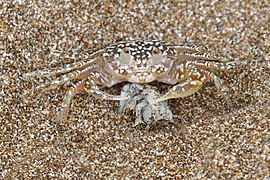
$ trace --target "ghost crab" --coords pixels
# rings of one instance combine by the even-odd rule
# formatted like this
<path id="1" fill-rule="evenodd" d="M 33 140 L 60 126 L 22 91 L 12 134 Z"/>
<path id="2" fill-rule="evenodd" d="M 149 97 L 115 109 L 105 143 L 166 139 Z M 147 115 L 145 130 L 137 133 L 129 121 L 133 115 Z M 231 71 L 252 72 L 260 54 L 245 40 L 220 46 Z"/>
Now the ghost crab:
<path id="1" fill-rule="evenodd" d="M 87 92 L 99 98 L 109 100 L 126 100 L 130 97 L 109 94 L 100 90 L 97 85 L 103 85 L 110 87 L 116 84 L 124 81 L 132 83 L 144 84 L 156 81 L 174 85 L 168 92 L 156 99 L 158 103 L 170 99 L 184 97 L 188 96 L 198 91 L 202 87 L 204 82 L 209 81 L 213 81 L 218 89 L 222 91 L 226 87 L 222 85 L 221 81 L 215 73 L 216 71 L 229 69 L 233 66 L 233 62 L 229 62 L 228 60 L 212 56 L 204 49 L 196 46 L 180 45 L 175 45 L 171 43 L 162 41 L 149 41 L 132 41 L 120 42 L 111 45 L 103 49 L 94 52 L 90 54 L 86 54 L 77 62 L 70 64 L 58 69 L 37 71 L 25 74 L 28 76 L 58 76 L 52 82 L 38 86 L 38 89 L 49 90 L 73 81 L 72 86 L 65 96 L 63 100 L 59 118 L 63 119 L 67 118 L 68 111 L 72 97 L 77 94 L 83 92 Z"/>

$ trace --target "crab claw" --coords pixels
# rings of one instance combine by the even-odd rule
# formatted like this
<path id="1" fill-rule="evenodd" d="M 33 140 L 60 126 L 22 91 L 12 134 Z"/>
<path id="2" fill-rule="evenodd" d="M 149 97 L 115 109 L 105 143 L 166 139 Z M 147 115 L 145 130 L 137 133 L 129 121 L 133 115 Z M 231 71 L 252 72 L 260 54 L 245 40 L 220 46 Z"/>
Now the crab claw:
<path id="1" fill-rule="evenodd" d="M 165 101 L 166 100 L 175 98 L 186 97 L 198 91 L 203 86 L 203 82 L 194 80 L 196 81 L 190 81 L 181 83 L 176 85 L 165 94 L 159 98 L 158 97 L 157 102 Z"/>

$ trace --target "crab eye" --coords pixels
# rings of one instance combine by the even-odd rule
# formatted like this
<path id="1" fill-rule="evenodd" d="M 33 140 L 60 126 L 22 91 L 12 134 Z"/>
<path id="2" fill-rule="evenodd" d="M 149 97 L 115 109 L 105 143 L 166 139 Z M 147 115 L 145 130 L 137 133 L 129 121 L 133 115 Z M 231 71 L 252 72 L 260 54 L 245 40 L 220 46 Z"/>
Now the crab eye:
<path id="1" fill-rule="evenodd" d="M 126 48 L 123 48 L 120 54 L 120 61 L 121 63 L 128 64 L 130 61 L 130 55 L 131 57 L 129 47 L 124 47 Z"/>
<path id="2" fill-rule="evenodd" d="M 161 51 L 156 47 L 154 47 L 152 51 L 153 52 L 152 57 L 152 61 L 154 65 L 162 63 L 163 56 L 162 58 L 163 55 Z"/>
<path id="3" fill-rule="evenodd" d="M 161 51 L 156 47 L 153 48 L 153 53 L 156 54 L 157 54 Z"/>
<path id="4" fill-rule="evenodd" d="M 126 53 L 129 53 L 129 49 L 130 48 L 126 47 L 122 50 Z"/>

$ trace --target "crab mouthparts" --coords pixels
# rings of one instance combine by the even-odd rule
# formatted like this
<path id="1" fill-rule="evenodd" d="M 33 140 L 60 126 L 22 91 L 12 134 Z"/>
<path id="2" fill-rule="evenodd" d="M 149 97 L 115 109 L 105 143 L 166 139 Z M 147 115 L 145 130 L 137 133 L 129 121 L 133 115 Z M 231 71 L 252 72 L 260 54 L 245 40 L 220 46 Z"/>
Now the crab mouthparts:
<path id="1" fill-rule="evenodd" d="M 152 74 L 146 71 L 139 71 L 141 72 L 136 72 L 135 75 L 136 76 L 138 77 L 139 83 L 146 83 L 150 81 L 147 79 L 147 78 Z"/>
<path id="2" fill-rule="evenodd" d="M 146 82 L 146 77 L 139 77 L 139 83 L 142 84 L 146 83 L 147 81 Z"/>

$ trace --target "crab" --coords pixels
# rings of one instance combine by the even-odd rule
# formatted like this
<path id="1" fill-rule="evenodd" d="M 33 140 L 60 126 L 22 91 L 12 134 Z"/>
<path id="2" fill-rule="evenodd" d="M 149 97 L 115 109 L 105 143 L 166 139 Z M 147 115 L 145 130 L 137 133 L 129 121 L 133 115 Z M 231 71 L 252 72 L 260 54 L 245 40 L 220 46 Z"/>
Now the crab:
<path id="1" fill-rule="evenodd" d="M 49 83 L 36 87 L 44 91 L 52 89 L 65 84 L 71 84 L 72 86 L 68 91 L 65 96 L 62 103 L 59 117 L 65 120 L 68 114 L 68 110 L 73 96 L 79 93 L 85 92 L 89 93 L 98 98 L 109 100 L 116 100 L 121 101 L 129 99 L 131 97 L 109 94 L 99 89 L 99 85 L 110 87 L 122 82 L 126 82 L 140 84 L 146 84 L 155 81 L 173 85 L 169 91 L 156 99 L 157 103 L 171 99 L 185 97 L 191 95 L 200 90 L 205 82 L 209 81 L 213 81 L 217 88 L 221 91 L 227 88 L 222 84 L 221 80 L 216 74 L 217 71 L 230 69 L 234 63 L 226 59 L 210 55 L 205 48 L 201 48 L 201 46 L 192 46 L 183 44 L 177 45 L 169 42 L 154 40 L 145 41 L 139 40 L 134 41 L 128 41 L 120 42 L 110 45 L 106 48 L 95 51 L 89 54 L 85 54 L 79 59 L 80 61 L 72 63 L 60 68 L 30 72 L 25 76 L 56 76 L 56 78 Z"/>

